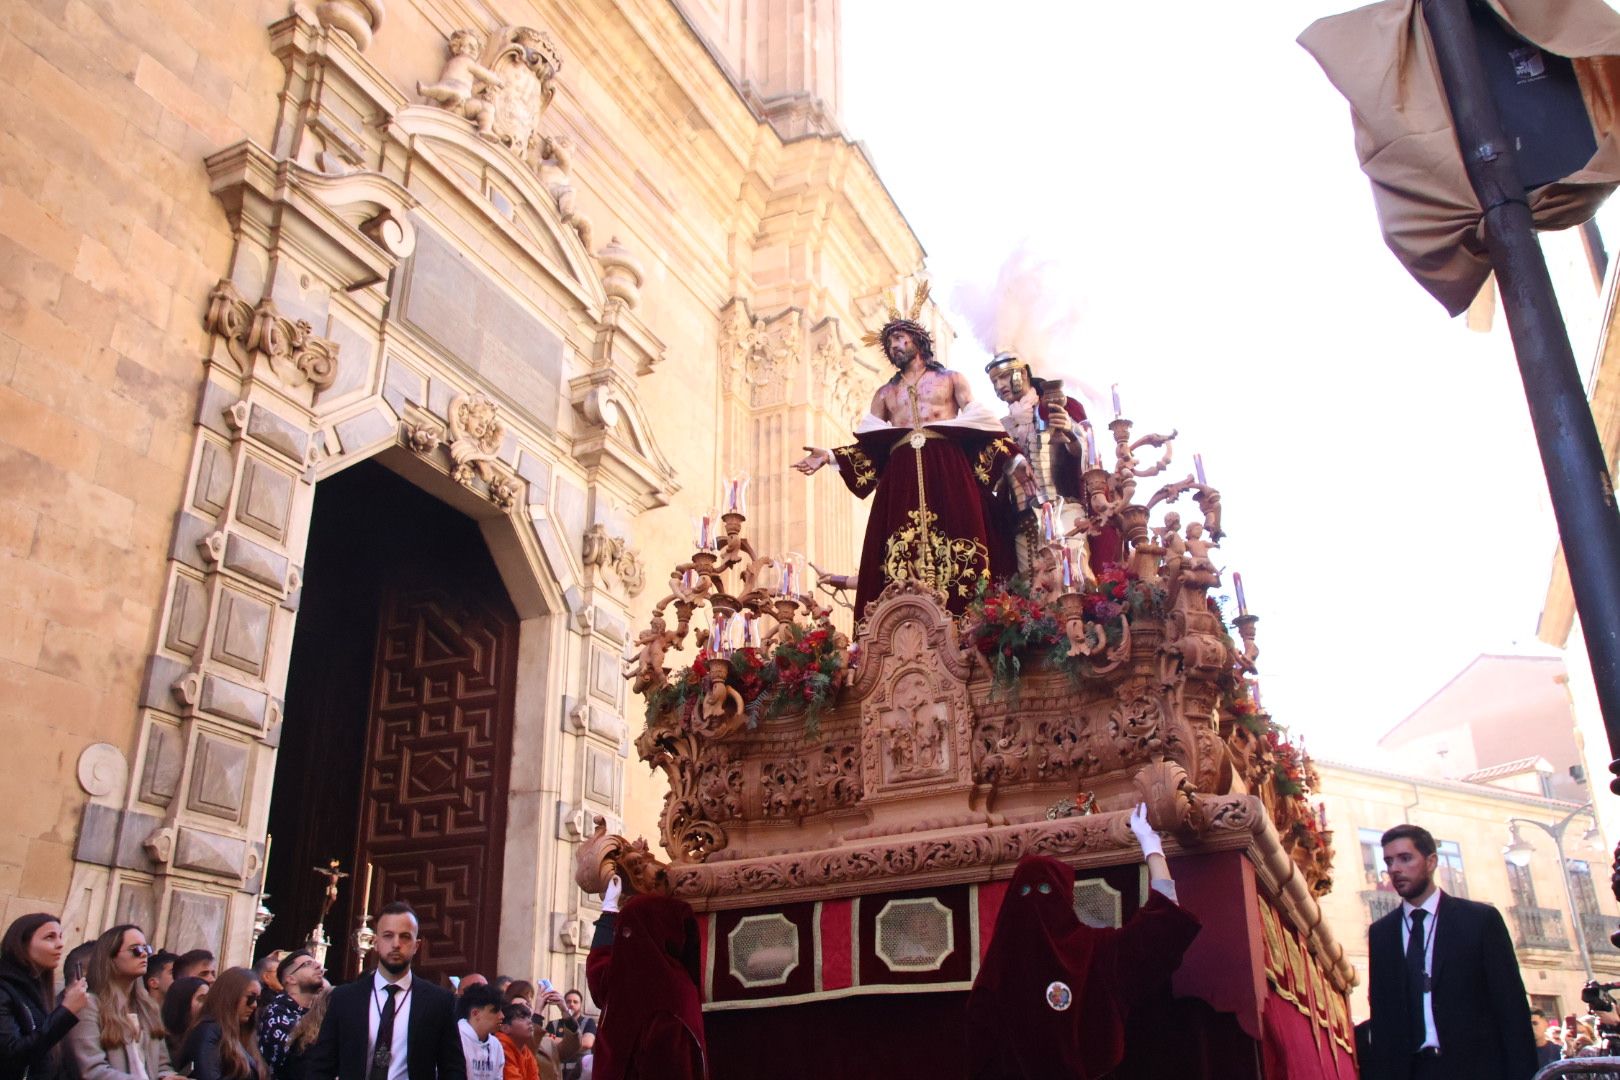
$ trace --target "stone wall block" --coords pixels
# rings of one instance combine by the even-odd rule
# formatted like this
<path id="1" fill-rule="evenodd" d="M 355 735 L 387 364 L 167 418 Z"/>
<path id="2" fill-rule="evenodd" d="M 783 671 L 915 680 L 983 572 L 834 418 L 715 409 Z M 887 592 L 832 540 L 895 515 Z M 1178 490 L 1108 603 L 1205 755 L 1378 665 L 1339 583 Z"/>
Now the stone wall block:
<path id="1" fill-rule="evenodd" d="M 269 700 L 266 694 L 215 674 L 207 674 L 202 677 L 200 694 L 197 707 L 221 718 L 233 721 L 253 729 L 256 734 L 262 734 L 265 728 Z"/>
<path id="2" fill-rule="evenodd" d="M 201 442 L 192 501 L 193 507 L 216 519 L 225 509 L 228 504 L 234 477 L 234 465 L 226 448 L 210 439 L 204 438 Z"/>
<path id="3" fill-rule="evenodd" d="M 273 609 L 270 603 L 225 585 L 219 592 L 219 607 L 211 653 L 213 659 L 237 668 L 257 677 L 262 676 L 269 642 Z"/>
<path id="4" fill-rule="evenodd" d="M 172 579 L 168 609 L 168 627 L 164 639 L 166 649 L 192 656 L 201 645 L 206 631 L 208 612 L 208 599 L 205 584 L 188 573 L 176 571 Z"/>
<path id="5" fill-rule="evenodd" d="M 155 720 L 149 720 L 140 784 L 138 794 L 142 800 L 161 805 L 168 805 L 178 792 L 180 779 L 184 768 L 184 742 L 178 727 L 174 724 Z"/>
<path id="6" fill-rule="evenodd" d="M 178 868 L 240 879 L 243 874 L 248 852 L 246 841 L 195 828 L 182 827 L 178 829 L 173 859 L 174 865 Z"/>
<path id="7" fill-rule="evenodd" d="M 587 799 L 611 808 L 615 813 L 619 812 L 619 804 L 621 772 L 621 760 L 617 754 L 606 751 L 594 745 L 587 745 L 585 751 L 585 776 L 584 793 Z"/>
<path id="8" fill-rule="evenodd" d="M 209 733 L 198 735 L 187 805 L 189 809 L 235 822 L 240 820 L 245 801 L 251 747 L 245 743 Z"/>
<path id="9" fill-rule="evenodd" d="M 202 948 L 220 955 L 227 911 L 227 900 L 224 896 L 184 889 L 175 889 L 171 896 L 164 946 L 172 951 L 181 952 Z"/>
<path id="10" fill-rule="evenodd" d="M 275 590 L 279 597 L 285 590 L 288 580 L 289 562 L 286 557 L 235 532 L 228 534 L 222 564 L 227 569 Z"/>
<path id="11" fill-rule="evenodd" d="M 293 474 L 250 455 L 244 461 L 241 489 L 237 502 L 236 519 L 277 541 L 285 540 L 291 506 L 295 478 Z"/>

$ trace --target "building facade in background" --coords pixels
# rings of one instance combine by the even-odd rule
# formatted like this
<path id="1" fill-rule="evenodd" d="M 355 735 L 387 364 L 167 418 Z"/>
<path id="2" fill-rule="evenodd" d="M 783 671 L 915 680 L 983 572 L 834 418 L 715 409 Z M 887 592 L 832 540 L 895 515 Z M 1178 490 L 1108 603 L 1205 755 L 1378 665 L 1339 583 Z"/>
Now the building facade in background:
<path id="1" fill-rule="evenodd" d="M 662 790 L 627 758 L 641 717 L 629 714 L 619 656 L 691 549 L 691 520 L 715 503 L 723 476 L 753 475 L 749 533 L 760 546 L 852 570 L 861 518 L 840 488 L 788 478 L 799 447 L 838 439 L 871 396 L 881 359 L 855 346 L 924 255 L 861 148 L 840 131 L 837 2 L 340 0 L 195 5 L 184 0 L 28 0 L 10 5 L 0 39 L 14 107 L 0 141 L 0 707 L 11 768 L 0 845 L 3 914 L 60 909 L 75 940 L 128 920 L 170 949 L 210 948 L 228 965 L 247 961 L 261 895 L 271 916 L 259 950 L 302 942 L 323 914 L 332 970 L 348 975 L 359 908 L 405 896 L 424 914 L 428 974 L 498 969 L 579 983 L 593 909 L 570 881 L 571 851 L 597 814 L 653 836 Z"/>
<path id="2" fill-rule="evenodd" d="M 1566 891 L 1552 837 L 1534 826 L 1519 825 L 1518 837 L 1534 849 L 1523 868 L 1507 858 L 1504 850 L 1515 841 L 1508 819 L 1523 818 L 1554 826 L 1582 805 L 1479 782 L 1453 781 L 1318 761 L 1322 795 L 1336 853 L 1334 890 L 1320 900 L 1324 916 L 1357 972 L 1358 982 L 1351 1001 L 1355 1019 L 1367 1019 L 1368 925 L 1401 903 L 1385 873 L 1379 839 L 1385 829 L 1408 822 L 1428 828 L 1438 842 L 1438 884 L 1444 891 L 1498 907 L 1512 935 L 1526 990 L 1550 1017 L 1585 1011 L 1578 992 L 1588 977 L 1580 948 L 1584 940 L 1593 973 L 1604 982 L 1620 979 L 1620 951 L 1609 944 L 1608 934 L 1620 925 L 1620 914 L 1608 886 L 1609 856 L 1590 813 L 1581 812 L 1563 834 L 1570 886 Z"/>

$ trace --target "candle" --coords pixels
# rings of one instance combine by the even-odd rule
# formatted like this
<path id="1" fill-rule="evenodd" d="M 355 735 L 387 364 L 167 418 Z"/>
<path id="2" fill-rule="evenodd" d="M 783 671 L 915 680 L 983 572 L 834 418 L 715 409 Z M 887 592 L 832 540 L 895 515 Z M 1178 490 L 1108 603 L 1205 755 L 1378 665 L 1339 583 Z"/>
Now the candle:
<path id="1" fill-rule="evenodd" d="M 1247 612 L 1246 599 L 1241 574 L 1234 571 L 1233 579 L 1240 616 L 1247 616 Z"/>
<path id="2" fill-rule="evenodd" d="M 782 596 L 796 596 L 800 587 L 804 556 L 794 552 L 789 552 L 783 557 L 782 574 L 780 590 Z"/>
<path id="3" fill-rule="evenodd" d="M 746 497 L 749 484 L 749 477 L 747 473 L 743 473 L 736 477 L 725 480 L 723 484 L 723 503 L 726 513 L 733 513 L 746 515 Z"/>
<path id="4" fill-rule="evenodd" d="M 1040 518 L 1043 537 L 1046 542 L 1050 543 L 1056 541 L 1058 532 L 1056 521 L 1056 514 L 1052 503 L 1048 501 L 1042 503 L 1040 509 Z"/>
<path id="5" fill-rule="evenodd" d="M 682 574 L 681 580 L 684 591 L 688 593 L 695 591 L 698 585 L 698 576 L 696 570 L 692 568 L 688 568 Z"/>
<path id="6" fill-rule="evenodd" d="M 1064 544 L 1061 549 L 1061 565 L 1062 585 L 1066 591 L 1074 586 L 1073 557 L 1069 544 Z"/>
<path id="7" fill-rule="evenodd" d="M 708 551 L 718 548 L 716 523 L 719 516 L 715 509 L 706 509 L 701 515 L 693 518 L 694 528 L 694 543 L 697 551 Z"/>
<path id="8" fill-rule="evenodd" d="M 1085 439 L 1085 453 L 1086 459 L 1085 464 L 1087 468 L 1100 465 L 1096 445 L 1094 431 L 1089 421 L 1081 421 Z"/>
<path id="9" fill-rule="evenodd" d="M 1119 419 L 1122 415 L 1121 401 L 1119 391 L 1119 384 L 1116 383 L 1111 386 L 1112 398 L 1112 402 L 1115 418 Z"/>
<path id="10" fill-rule="evenodd" d="M 374 866 L 369 860 L 366 865 L 366 874 L 361 909 L 362 913 L 369 913 L 372 890 Z"/>
<path id="11" fill-rule="evenodd" d="M 758 649 L 761 643 L 761 635 L 757 619 L 750 614 L 743 614 L 742 643 L 744 647 Z"/>
<path id="12" fill-rule="evenodd" d="M 1317 808 L 1318 827 L 1325 832 L 1327 828 L 1327 821 L 1326 810 L 1324 801 L 1319 801 Z"/>
<path id="13" fill-rule="evenodd" d="M 1257 678 L 1250 684 L 1253 700 L 1257 710 L 1262 707 L 1261 688 Z"/>
<path id="14" fill-rule="evenodd" d="M 1194 462 L 1197 481 L 1200 485 L 1206 485 L 1207 483 L 1204 467 L 1201 454 L 1195 452 L 1194 457 Z"/>

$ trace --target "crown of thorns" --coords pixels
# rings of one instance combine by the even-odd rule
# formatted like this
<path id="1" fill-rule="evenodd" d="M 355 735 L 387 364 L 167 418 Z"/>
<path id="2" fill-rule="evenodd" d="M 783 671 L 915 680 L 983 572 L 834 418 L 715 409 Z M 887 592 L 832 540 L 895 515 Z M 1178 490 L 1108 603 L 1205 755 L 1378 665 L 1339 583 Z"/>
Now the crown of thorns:
<path id="1" fill-rule="evenodd" d="M 917 321 L 930 295 L 931 285 L 925 280 L 918 286 L 908 313 L 902 313 L 892 300 L 888 303 L 888 319 L 879 330 L 866 333 L 862 341 L 867 345 L 882 348 L 891 333 L 898 330 L 908 332 L 918 337 L 921 342 L 925 342 L 929 351 L 934 347 L 931 334 Z"/>

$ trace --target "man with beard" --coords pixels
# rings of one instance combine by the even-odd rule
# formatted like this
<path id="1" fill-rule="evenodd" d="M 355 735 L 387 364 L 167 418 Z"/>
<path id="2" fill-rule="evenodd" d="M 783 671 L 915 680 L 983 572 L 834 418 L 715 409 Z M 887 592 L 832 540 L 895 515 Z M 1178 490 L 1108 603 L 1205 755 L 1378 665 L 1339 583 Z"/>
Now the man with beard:
<path id="1" fill-rule="evenodd" d="M 1002 483 L 1017 484 L 1020 511 L 1033 497 L 1033 480 L 1027 464 L 989 409 L 973 401 L 966 379 L 935 361 L 931 335 L 915 320 L 928 295 L 920 289 L 909 318 L 891 308 L 891 319 L 868 342 L 880 345 L 897 373 L 875 393 L 869 413 L 855 429 L 856 443 L 831 450 L 807 447 L 810 453 L 793 467 L 807 476 L 831 464 L 856 497 L 873 499 L 857 582 L 855 614 L 860 619 L 869 603 L 892 581 L 917 581 L 944 594 L 950 611 L 960 613 L 985 581 L 1005 578 L 1016 572 L 1012 519 L 991 496 Z"/>
<path id="2" fill-rule="evenodd" d="M 449 1080 L 466 1080 L 466 1069 L 451 992 L 412 976 L 411 963 L 420 945 L 419 922 L 410 904 L 398 900 L 383 907 L 375 922 L 377 966 L 375 973 L 332 990 L 324 1023 L 304 1062 L 307 1080 Z"/>
<path id="3" fill-rule="evenodd" d="M 1426 829 L 1408 824 L 1389 829 L 1381 837 L 1385 865 L 1402 905 L 1373 923 L 1369 931 L 1369 1000 L 1372 1030 L 1365 1075 L 1393 1080 L 1528 1080 L 1536 1071 L 1536 1057 L 1528 1004 L 1511 940 L 1500 913 L 1494 907 L 1443 893 L 1432 880 L 1438 864 L 1436 842 Z"/>
<path id="4" fill-rule="evenodd" d="M 275 1080 L 294 1080 L 289 1064 L 289 1043 L 293 1029 L 326 984 L 324 968 L 308 950 L 297 950 L 283 955 L 277 965 L 275 975 L 282 988 L 261 1008 L 258 1039 L 261 1054 L 271 1069 Z"/>

